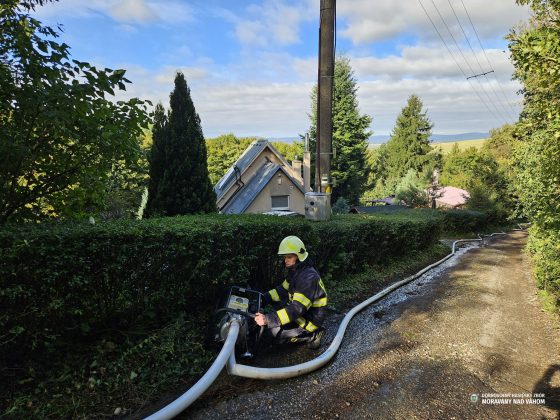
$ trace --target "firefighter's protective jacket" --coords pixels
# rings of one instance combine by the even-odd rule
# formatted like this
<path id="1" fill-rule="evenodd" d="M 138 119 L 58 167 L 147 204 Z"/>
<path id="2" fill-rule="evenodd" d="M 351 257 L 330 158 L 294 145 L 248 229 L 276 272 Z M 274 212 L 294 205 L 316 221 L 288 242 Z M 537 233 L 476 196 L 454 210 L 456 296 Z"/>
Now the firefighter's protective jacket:
<path id="1" fill-rule="evenodd" d="M 265 295 L 265 303 L 273 302 L 276 307 L 285 306 L 274 312 L 266 314 L 267 326 L 272 327 L 285 326 L 291 323 L 294 323 L 310 332 L 314 332 L 321 326 L 326 314 L 327 294 L 324 286 L 317 271 L 312 265 L 310 261 L 306 261 L 297 263 L 294 269 L 289 269 L 287 277 L 282 284 L 269 291 Z"/>

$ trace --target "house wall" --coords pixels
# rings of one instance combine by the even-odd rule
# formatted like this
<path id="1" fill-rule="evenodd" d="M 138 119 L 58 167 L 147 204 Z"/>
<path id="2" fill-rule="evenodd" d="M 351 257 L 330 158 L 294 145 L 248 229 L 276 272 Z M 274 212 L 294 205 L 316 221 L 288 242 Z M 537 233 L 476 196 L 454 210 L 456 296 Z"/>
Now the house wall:
<path id="1" fill-rule="evenodd" d="M 297 187 L 283 172 L 279 171 L 267 184 L 247 209 L 244 213 L 262 213 L 271 211 L 271 196 L 289 195 L 289 210 L 303 215 L 304 213 L 305 200 L 304 195 Z"/>
<path id="2" fill-rule="evenodd" d="M 272 162 L 276 164 L 283 164 L 280 160 L 269 148 L 265 148 L 260 154 L 246 170 L 241 175 L 241 181 L 245 182 L 251 179 L 255 174 L 258 169 L 265 164 L 266 164 L 267 160 Z M 221 208 L 229 199 L 236 192 L 237 188 L 234 184 L 224 195 L 221 199 L 217 201 L 218 208 Z"/>

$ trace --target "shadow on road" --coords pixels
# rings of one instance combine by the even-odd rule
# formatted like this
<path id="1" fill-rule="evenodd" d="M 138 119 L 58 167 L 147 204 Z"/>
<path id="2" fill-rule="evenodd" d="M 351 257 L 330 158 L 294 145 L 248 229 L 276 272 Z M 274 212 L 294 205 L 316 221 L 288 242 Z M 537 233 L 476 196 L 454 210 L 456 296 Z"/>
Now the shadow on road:
<path id="1" fill-rule="evenodd" d="M 560 364 L 551 364 L 540 379 L 534 386 L 533 393 L 541 393 L 545 395 L 545 405 L 550 408 L 556 410 L 556 413 L 560 419 Z M 552 381 L 556 373 L 556 381 Z"/>

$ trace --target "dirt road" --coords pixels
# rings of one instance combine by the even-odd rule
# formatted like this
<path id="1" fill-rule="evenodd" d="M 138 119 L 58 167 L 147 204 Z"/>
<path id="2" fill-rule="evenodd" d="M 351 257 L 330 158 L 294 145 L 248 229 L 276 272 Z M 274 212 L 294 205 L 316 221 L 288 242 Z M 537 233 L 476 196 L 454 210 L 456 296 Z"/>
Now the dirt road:
<path id="1" fill-rule="evenodd" d="M 233 380 L 236 395 L 228 399 L 207 400 L 196 404 L 183 414 L 183 418 L 285 419 L 289 418 L 462 419 L 555 419 L 560 417 L 560 327 L 558 321 L 540 310 L 527 256 L 523 252 L 527 234 L 519 232 L 461 252 L 430 276 L 420 278 L 382 302 L 365 310 L 352 321 L 336 359 L 324 368 L 307 376 L 284 381 L 260 382 L 239 378 Z M 333 317 L 330 332 L 331 337 L 339 318 Z"/>

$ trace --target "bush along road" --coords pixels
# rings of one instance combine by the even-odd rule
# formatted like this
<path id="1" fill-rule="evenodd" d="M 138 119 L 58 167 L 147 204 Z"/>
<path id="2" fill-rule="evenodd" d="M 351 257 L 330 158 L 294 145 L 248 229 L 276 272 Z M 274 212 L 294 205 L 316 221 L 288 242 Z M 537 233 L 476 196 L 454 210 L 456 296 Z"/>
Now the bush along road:
<path id="1" fill-rule="evenodd" d="M 523 252 L 527 233 L 517 232 L 507 236 L 465 246 L 455 257 L 356 316 L 348 329 L 342 346 L 335 360 L 324 368 L 307 376 L 283 381 L 258 382 L 237 378 L 228 393 L 216 393 L 202 403 L 194 405 L 180 416 L 186 418 L 253 418 L 268 419 L 299 418 L 416 418 L 420 419 L 437 418 L 493 418 L 556 419 L 560 414 L 560 324 L 557 318 L 541 310 L 528 258 Z M 296 358 L 310 355 L 308 350 L 298 349 L 285 356 L 277 352 L 259 357 L 257 364 L 270 366 L 294 363 Z M 325 349 L 343 314 L 331 316 L 328 335 L 319 352 Z"/>

